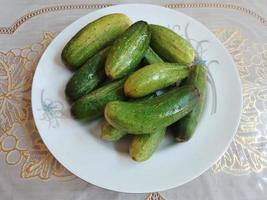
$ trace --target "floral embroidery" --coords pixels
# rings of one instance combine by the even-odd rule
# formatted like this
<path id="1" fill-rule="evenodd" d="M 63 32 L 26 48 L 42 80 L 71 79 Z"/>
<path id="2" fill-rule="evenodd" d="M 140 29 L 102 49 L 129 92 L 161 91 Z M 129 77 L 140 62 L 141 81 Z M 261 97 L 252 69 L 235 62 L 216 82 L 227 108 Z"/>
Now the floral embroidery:
<path id="1" fill-rule="evenodd" d="M 31 90 L 31 84 L 36 65 L 41 55 L 51 41 L 55 37 L 56 33 L 49 32 L 45 32 L 42 41 L 31 46 L 21 49 L 12 49 L 6 53 L 0 52 L 0 131 L 0 152 L 4 153 L 6 163 L 10 165 L 20 165 L 21 178 L 29 178 L 38 177 L 41 179 L 48 179 L 52 177 L 63 177 L 67 180 L 72 179 L 75 177 L 63 167 L 55 159 L 46 148 L 41 139 L 36 129 L 31 110 L 30 100 Z M 44 97 L 42 99 L 44 106 L 48 106 L 48 110 L 45 111 L 44 119 L 47 119 L 52 127 L 58 124 L 52 120 L 56 117 L 62 117 L 62 105 L 58 103 L 51 107 L 49 99 Z"/>
<path id="2" fill-rule="evenodd" d="M 148 195 L 145 199 L 146 200 L 166 200 L 166 199 L 162 197 L 160 193 L 156 192 L 157 193 L 152 193 Z"/>
<path id="3" fill-rule="evenodd" d="M 267 120 L 266 116 L 267 108 L 267 86 L 266 82 L 267 76 L 267 72 L 266 68 L 267 64 L 267 43 L 259 44 L 251 42 L 242 35 L 239 30 L 225 29 L 218 29 L 215 33 L 224 44 L 231 54 L 238 68 L 242 83 L 243 89 L 243 111 L 238 131 L 233 141 L 228 150 L 224 155 L 213 167 L 214 172 L 224 172 L 235 175 L 244 175 L 253 172 L 261 172 L 262 170 L 267 168 L 267 141 L 266 132 L 267 128 L 266 124 Z"/>

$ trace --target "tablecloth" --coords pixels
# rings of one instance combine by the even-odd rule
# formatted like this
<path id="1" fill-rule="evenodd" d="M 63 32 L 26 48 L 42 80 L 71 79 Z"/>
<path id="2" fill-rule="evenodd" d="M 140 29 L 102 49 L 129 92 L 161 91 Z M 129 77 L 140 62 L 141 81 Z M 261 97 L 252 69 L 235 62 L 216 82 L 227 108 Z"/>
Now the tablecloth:
<path id="1" fill-rule="evenodd" d="M 228 199 L 245 200 L 265 200 L 267 196 L 267 46 L 267 0 L 240 1 L 236 0 L 230 1 L 162 1 L 90 1 L 70 0 L 64 1 L 46 0 L 0 0 L 0 200 L 23 199 L 76 199 L 80 200 L 95 199 L 157 200 L 162 199 L 168 200 L 177 199 L 182 200 L 211 199 L 222 200 Z M 164 192 L 147 194 L 129 194 L 110 191 L 97 187 L 81 180 L 69 172 L 53 158 L 43 143 L 35 126 L 31 109 L 31 83 L 38 60 L 48 45 L 61 30 L 80 17 L 90 12 L 113 4 L 124 3 L 141 3 L 159 4 L 184 13 L 198 20 L 208 27 L 221 40 L 232 56 L 238 68 L 242 83 L 244 104 L 239 128 L 227 152 L 207 171 L 199 177 L 184 185 Z"/>

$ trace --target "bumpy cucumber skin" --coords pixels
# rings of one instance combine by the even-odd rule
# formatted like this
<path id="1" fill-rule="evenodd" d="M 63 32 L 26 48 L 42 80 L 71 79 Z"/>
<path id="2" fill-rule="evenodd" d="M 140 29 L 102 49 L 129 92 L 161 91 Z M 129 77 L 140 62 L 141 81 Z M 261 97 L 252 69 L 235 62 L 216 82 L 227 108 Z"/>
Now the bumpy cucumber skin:
<path id="1" fill-rule="evenodd" d="M 80 30 L 66 45 L 63 50 L 61 55 L 62 59 L 68 67 L 72 70 L 76 70 L 92 56 L 103 48 L 108 45 L 112 42 L 119 36 L 130 26 L 131 22 L 129 18 L 125 15 L 120 13 L 116 13 L 114 14 L 106 15 L 90 23 Z"/>
<path id="2" fill-rule="evenodd" d="M 195 105 L 199 99 L 199 95 L 198 91 L 193 87 L 189 86 L 185 86 L 180 88 L 176 88 L 160 96 L 154 98 L 150 100 L 145 100 L 145 102 L 134 102 L 114 101 L 107 104 L 105 108 L 105 119 L 114 127 L 132 134 L 149 134 L 154 132 L 160 128 L 164 128 L 172 124 L 176 121 L 183 117 L 190 112 L 191 112 Z"/>
<path id="3" fill-rule="evenodd" d="M 161 63 L 165 62 L 159 57 L 161 56 L 157 55 L 155 51 L 150 47 L 149 47 L 146 52 L 144 56 L 145 61 L 149 64 Z"/>
<path id="4" fill-rule="evenodd" d="M 129 76 L 124 85 L 124 89 L 125 95 L 131 97 L 135 98 L 142 97 L 146 95 L 150 94 L 160 89 L 164 88 L 173 84 L 179 80 L 181 80 L 185 78 L 190 74 L 190 70 L 187 66 L 174 63 L 157 63 L 155 64 L 149 65 L 142 68 L 138 70 Z"/>
<path id="5" fill-rule="evenodd" d="M 103 140 L 110 141 L 117 141 L 127 134 L 125 131 L 121 131 L 121 130 L 115 128 L 108 123 L 109 122 L 104 121 L 101 127 L 101 137 Z"/>
<path id="6" fill-rule="evenodd" d="M 106 58 L 110 47 L 108 47 L 96 54 L 85 63 L 72 77 L 67 84 L 65 91 L 66 96 L 71 100 L 74 101 L 83 96 L 87 94 L 91 91 L 101 82 L 105 79 L 105 74 L 104 67 Z"/>
<path id="7" fill-rule="evenodd" d="M 160 144 L 163 139 L 165 135 L 165 127 L 164 129 L 160 129 L 151 134 L 135 135 L 130 145 L 129 150 L 132 159 L 139 162 L 144 161 L 150 158 Z"/>
<path id="8" fill-rule="evenodd" d="M 145 53 L 148 48 L 150 39 L 150 34 L 149 27 L 147 23 L 143 21 L 138 21 L 128 28 L 121 36 L 121 37 L 116 40 L 109 53 L 106 61 L 105 68 L 106 75 L 113 79 L 117 79 L 125 76 L 136 69 L 141 61 Z"/>
<path id="9" fill-rule="evenodd" d="M 192 137 L 199 122 L 203 113 L 204 108 L 205 108 L 207 92 L 207 76 L 206 69 L 201 65 L 194 65 L 193 68 L 192 74 L 190 76 L 185 82 L 185 84 L 189 84 L 193 85 L 199 90 L 200 96 L 200 100 L 195 106 L 191 112 L 183 118 L 172 125 L 173 132 L 175 133 L 176 137 L 177 140 L 181 142 L 187 141 Z"/>
<path id="10" fill-rule="evenodd" d="M 151 46 L 161 58 L 165 59 L 169 62 L 175 62 L 181 64 L 189 64 L 193 62 L 195 54 L 194 48 L 192 46 L 189 42 L 177 34 L 173 31 L 165 27 L 158 25 L 150 25 L 151 35 L 151 40 L 150 44 Z"/>
<path id="11" fill-rule="evenodd" d="M 82 97 L 73 104 L 71 108 L 71 112 L 73 117 L 82 121 L 90 121 L 99 117 L 103 115 L 105 106 L 107 103 L 111 101 L 122 100 L 125 98 L 123 92 L 123 85 L 125 81 L 125 79 L 121 80 L 119 80 L 108 84 L 101 87 L 96 90 L 93 91 L 87 95 Z"/>

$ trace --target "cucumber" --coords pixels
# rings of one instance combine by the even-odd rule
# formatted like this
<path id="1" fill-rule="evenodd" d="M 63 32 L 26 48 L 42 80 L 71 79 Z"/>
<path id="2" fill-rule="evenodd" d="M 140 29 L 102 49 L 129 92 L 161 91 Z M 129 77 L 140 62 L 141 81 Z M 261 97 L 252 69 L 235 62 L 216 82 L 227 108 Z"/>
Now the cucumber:
<path id="1" fill-rule="evenodd" d="M 146 96 L 139 98 L 132 98 L 128 99 L 128 102 L 144 102 L 148 100 L 150 100 L 156 97 L 158 95 L 155 93 L 151 93 L 153 94 L 150 94 Z"/>
<path id="2" fill-rule="evenodd" d="M 67 84 L 65 91 L 66 96 L 71 100 L 73 101 L 87 94 L 91 91 L 101 82 L 105 79 L 104 65 L 110 47 L 108 47 L 96 54 L 85 63 L 72 77 Z"/>
<path id="3" fill-rule="evenodd" d="M 158 55 L 164 59 L 169 62 L 175 62 L 181 64 L 188 64 L 192 63 L 194 59 L 195 53 L 194 49 L 190 43 L 186 40 L 173 31 L 165 27 L 158 25 L 150 25 L 151 35 L 151 41 L 150 43 L 151 47 L 155 50 Z"/>
<path id="4" fill-rule="evenodd" d="M 101 138 L 108 141 L 116 141 L 120 139 L 127 134 L 125 131 L 122 131 L 113 127 L 108 123 L 105 121 L 104 121 L 101 128 Z"/>
<path id="5" fill-rule="evenodd" d="M 64 63 L 72 70 L 76 70 L 91 57 L 96 53 L 108 45 L 112 42 L 119 36 L 130 26 L 131 22 L 129 18 L 125 15 L 120 13 L 116 13 L 104 16 L 90 23 L 84 27 L 77 33 L 75 35 L 66 45 L 63 50 L 61 56 Z"/>
<path id="6" fill-rule="evenodd" d="M 125 78 L 108 84 L 101 87 L 96 90 L 93 91 L 87 95 L 82 97 L 73 104 L 71 108 L 71 112 L 73 117 L 82 121 L 90 121 L 99 117 L 103 115 L 105 106 L 108 102 L 118 100 L 122 100 L 124 99 L 123 90 L 123 83 L 125 82 Z"/>
<path id="7" fill-rule="evenodd" d="M 125 76 L 136 69 L 141 61 L 145 53 L 148 48 L 150 39 L 150 34 L 149 27 L 147 23 L 143 21 L 138 21 L 132 25 L 116 40 L 109 53 L 106 61 L 105 68 L 106 75 L 113 79 L 117 79 Z"/>
<path id="8" fill-rule="evenodd" d="M 160 144 L 163 139 L 165 135 L 165 129 L 160 129 L 158 130 L 157 130 L 153 133 L 149 134 L 137 135 L 135 135 L 130 145 L 129 150 L 131 156 L 133 160 L 138 161 L 144 161 L 150 158 Z"/>
<path id="9" fill-rule="evenodd" d="M 144 56 L 145 61 L 149 64 L 160 63 L 165 62 L 158 56 L 160 55 L 157 55 L 155 51 L 150 47 L 149 47 L 146 52 Z"/>
<path id="10" fill-rule="evenodd" d="M 191 86 L 185 86 L 180 88 L 176 88 L 160 96 L 153 98 L 150 100 L 145 100 L 145 102 L 134 102 L 114 101 L 107 104 L 105 108 L 105 119 L 114 127 L 132 134 L 148 134 L 154 132 L 160 128 L 164 128 L 172 124 L 187 114 L 192 110 L 199 99 L 199 94 L 197 89 Z"/>
<path id="11" fill-rule="evenodd" d="M 207 75 L 206 70 L 202 65 L 198 64 L 198 65 L 193 66 L 193 70 L 191 75 L 190 76 L 185 82 L 185 84 L 191 84 L 195 86 L 199 91 L 200 95 L 200 100 L 195 106 L 191 112 L 183 118 L 175 123 L 171 126 L 173 131 L 175 134 L 177 140 L 181 142 L 186 141 L 190 139 L 194 133 L 199 121 L 200 120 L 205 106 L 207 93 Z"/>
<path id="12" fill-rule="evenodd" d="M 173 84 L 179 80 L 181 80 L 185 78 L 189 75 L 190 71 L 189 67 L 182 65 L 174 63 L 158 63 L 150 65 L 149 65 L 142 68 L 138 70 L 129 76 L 124 85 L 124 92 L 126 96 L 133 97 L 133 98 L 142 97 L 158 90 L 164 88 Z"/>

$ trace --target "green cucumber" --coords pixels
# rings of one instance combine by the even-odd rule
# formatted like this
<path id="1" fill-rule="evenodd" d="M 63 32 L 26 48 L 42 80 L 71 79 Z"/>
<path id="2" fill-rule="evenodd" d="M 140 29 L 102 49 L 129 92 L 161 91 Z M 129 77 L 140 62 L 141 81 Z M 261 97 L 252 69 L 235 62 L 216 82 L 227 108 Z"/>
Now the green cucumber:
<path id="1" fill-rule="evenodd" d="M 149 64 L 160 63 L 165 62 L 158 56 L 160 55 L 157 55 L 155 51 L 150 47 L 149 47 L 146 52 L 144 56 L 145 61 Z"/>
<path id="2" fill-rule="evenodd" d="M 153 94 L 150 94 L 146 96 L 139 98 L 132 98 L 128 99 L 128 102 L 144 102 L 148 100 L 150 100 L 156 97 L 158 95 L 155 93 L 151 93 Z"/>
<path id="3" fill-rule="evenodd" d="M 192 110 L 199 99 L 199 94 L 196 88 L 189 86 L 185 86 L 180 88 L 176 88 L 160 96 L 153 98 L 149 100 L 134 102 L 114 101 L 107 104 L 105 108 L 105 119 L 114 127 L 132 134 L 148 134 L 154 132 L 160 128 L 164 128 L 172 124 L 176 121 L 183 117 L 187 114 Z"/>
<path id="4" fill-rule="evenodd" d="M 184 84 L 189 84 L 193 85 L 199 90 L 200 96 L 200 100 L 195 106 L 191 112 L 183 118 L 178 121 L 171 126 L 175 134 L 177 140 L 181 142 L 186 141 L 190 139 L 194 133 L 197 126 L 201 118 L 203 111 L 205 107 L 207 92 L 207 74 L 206 70 L 203 65 L 198 64 L 198 65 L 193 66 L 193 70 L 191 75 L 189 77 L 185 82 Z"/>
<path id="5" fill-rule="evenodd" d="M 140 161 L 144 161 L 150 158 L 160 144 L 163 139 L 165 135 L 165 127 L 164 129 L 160 129 L 155 131 L 154 133 L 148 134 L 139 135 L 135 135 L 130 145 L 129 150 L 131 156 L 133 160 L 140 162 Z"/>
<path id="6" fill-rule="evenodd" d="M 120 13 L 115 13 L 108 15 L 104 16 L 88 24 L 84 27 L 77 33 L 75 35 L 66 45 L 63 50 L 61 55 L 62 59 L 68 67 L 72 70 L 76 70 L 91 57 L 96 53 L 108 45 L 112 42 L 119 36 L 130 26 L 131 22 L 129 18 L 125 15 Z"/>
<path id="7" fill-rule="evenodd" d="M 103 115 L 105 106 L 108 102 L 118 100 L 122 100 L 125 98 L 123 92 L 123 83 L 125 82 L 125 78 L 108 84 L 101 87 L 84 96 L 78 100 L 73 104 L 71 108 L 71 112 L 73 117 L 82 121 L 90 121 L 99 117 Z"/>
<path id="8" fill-rule="evenodd" d="M 104 65 L 110 47 L 108 47 L 96 54 L 85 63 L 72 77 L 67 84 L 65 91 L 66 96 L 70 99 L 72 100 L 76 100 L 81 97 L 87 94 L 91 91 L 101 82 L 105 79 Z"/>
<path id="9" fill-rule="evenodd" d="M 142 97 L 146 95 L 150 94 L 160 89 L 164 88 L 173 84 L 179 80 L 181 80 L 185 78 L 190 74 L 190 70 L 187 66 L 174 63 L 157 63 L 155 64 L 149 65 L 142 68 L 138 70 L 129 76 L 124 85 L 124 92 L 126 96 L 133 97 L 133 98 Z"/>
<path id="10" fill-rule="evenodd" d="M 138 21 L 132 25 L 116 40 L 109 53 L 106 61 L 105 68 L 106 75 L 113 79 L 117 79 L 125 76 L 136 69 L 141 61 L 145 53 L 148 48 L 150 39 L 150 34 L 149 27 L 147 23 L 143 21 Z"/>
<path id="11" fill-rule="evenodd" d="M 125 131 L 121 131 L 121 130 L 115 128 L 108 123 L 109 122 L 104 121 L 101 128 L 101 138 L 108 141 L 116 141 L 120 139 L 127 134 Z"/>
<path id="12" fill-rule="evenodd" d="M 151 35 L 151 40 L 150 44 L 153 49 L 155 50 L 158 55 L 164 59 L 169 62 L 175 62 L 181 64 L 188 64 L 192 63 L 194 59 L 195 53 L 194 49 L 190 43 L 182 37 L 173 31 L 165 27 L 158 25 L 150 25 Z"/>

